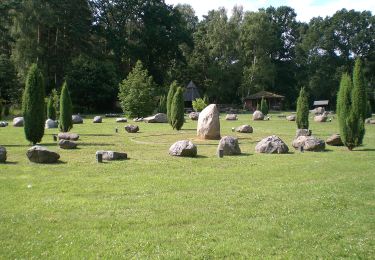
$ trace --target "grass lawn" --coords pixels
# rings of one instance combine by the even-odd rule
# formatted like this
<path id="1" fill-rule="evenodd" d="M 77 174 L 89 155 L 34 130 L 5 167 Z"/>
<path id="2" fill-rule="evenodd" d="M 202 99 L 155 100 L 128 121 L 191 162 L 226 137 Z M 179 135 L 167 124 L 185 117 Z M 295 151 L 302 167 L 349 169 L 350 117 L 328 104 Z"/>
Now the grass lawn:
<path id="1" fill-rule="evenodd" d="M 239 121 L 224 121 L 225 114 L 221 116 L 221 134 L 238 136 L 243 155 L 220 158 L 216 156 L 217 141 L 203 141 L 196 139 L 196 122 L 188 120 L 181 131 L 173 131 L 169 125 L 138 123 L 141 133 L 135 134 L 124 133 L 124 124 L 115 123 L 115 119 L 104 118 L 102 124 L 93 124 L 91 119 L 86 119 L 84 124 L 74 126 L 72 132 L 80 133 L 79 150 L 60 150 L 51 136 L 58 130 L 46 130 L 42 144 L 61 154 L 61 163 L 52 165 L 40 165 L 29 162 L 25 154 L 29 146 L 24 137 L 23 129 L 10 126 L 0 129 L 0 144 L 6 147 L 8 152 L 8 162 L 0 165 L 0 259 L 30 259 L 51 258 L 55 259 L 114 258 L 172 258 L 176 259 L 197 258 L 365 258 L 375 258 L 375 125 L 367 125 L 364 145 L 350 152 L 344 147 L 327 146 L 326 152 L 314 153 L 310 152 L 300 153 L 292 148 L 291 143 L 295 134 L 296 124 L 279 118 L 274 113 L 270 121 L 252 122 L 249 115 L 239 115 Z M 288 144 L 291 153 L 282 155 L 255 154 L 254 147 L 259 140 L 275 133 Z M 168 155 L 168 148 L 176 141 L 190 138 L 198 147 L 198 158 L 176 158 Z M 103 149 L 128 152 L 128 160 L 98 164 L 95 160 L 95 151 Z M 309 120 L 313 134 L 325 140 L 338 130 L 337 120 L 325 123 L 315 123 Z M 230 128 L 249 123 L 255 129 L 253 134 L 232 133 Z M 117 135 L 114 130 L 116 126 L 120 129 Z"/>

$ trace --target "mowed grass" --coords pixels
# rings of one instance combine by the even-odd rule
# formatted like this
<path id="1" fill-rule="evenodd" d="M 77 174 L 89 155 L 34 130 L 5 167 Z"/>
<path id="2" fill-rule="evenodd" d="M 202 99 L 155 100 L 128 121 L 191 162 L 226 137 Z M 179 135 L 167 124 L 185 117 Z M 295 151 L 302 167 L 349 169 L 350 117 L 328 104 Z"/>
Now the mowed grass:
<path id="1" fill-rule="evenodd" d="M 196 122 L 188 120 L 181 131 L 175 131 L 167 124 L 154 124 L 138 123 L 141 133 L 135 134 L 124 133 L 124 124 L 114 123 L 115 119 L 105 118 L 102 124 L 93 124 L 91 119 L 86 119 L 83 125 L 75 125 L 72 131 L 80 134 L 79 150 L 60 150 L 51 136 L 58 130 L 46 130 L 42 144 L 61 154 L 61 163 L 52 165 L 40 165 L 29 162 L 25 154 L 30 145 L 24 138 L 23 129 L 10 126 L 0 129 L 0 143 L 8 149 L 8 163 L 0 165 L 0 259 L 7 259 L 71 259 L 98 258 L 102 259 L 121 258 L 172 258 L 176 259 L 199 258 L 293 258 L 297 259 L 314 258 L 375 258 L 375 125 L 367 125 L 364 145 L 350 152 L 344 147 L 327 147 L 326 153 L 296 152 L 291 145 L 296 129 L 295 123 L 280 119 L 274 114 L 269 121 L 253 122 L 250 115 L 239 115 L 239 121 L 227 121 L 221 116 L 221 134 L 238 136 L 243 155 L 220 158 L 216 156 L 217 141 L 203 141 L 196 138 Z M 275 133 L 288 144 L 291 153 L 282 155 L 257 154 L 254 150 L 256 143 L 263 138 Z M 198 158 L 176 158 L 168 155 L 168 148 L 176 141 L 190 138 L 198 147 Z M 95 152 L 102 149 L 128 152 L 129 160 L 98 164 L 95 160 Z M 311 128 L 315 136 L 325 139 L 338 130 L 337 120 L 325 123 L 315 123 L 310 119 Z M 255 129 L 253 134 L 233 133 L 230 128 L 249 123 Z M 120 133 L 114 133 L 117 126 Z"/>

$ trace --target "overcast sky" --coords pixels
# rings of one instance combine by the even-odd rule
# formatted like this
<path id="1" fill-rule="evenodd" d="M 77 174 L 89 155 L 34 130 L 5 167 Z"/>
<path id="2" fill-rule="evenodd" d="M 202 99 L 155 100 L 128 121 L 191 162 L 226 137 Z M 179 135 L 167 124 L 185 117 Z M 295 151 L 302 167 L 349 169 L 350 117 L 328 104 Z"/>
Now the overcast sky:
<path id="1" fill-rule="evenodd" d="M 349 10 L 353 9 L 357 11 L 362 11 L 366 10 L 371 11 L 374 16 L 375 10 L 375 0 L 165 0 L 166 3 L 175 5 L 179 3 L 183 3 L 190 4 L 194 9 L 199 19 L 202 19 L 202 15 L 207 14 L 209 10 L 216 9 L 219 7 L 225 7 L 229 13 L 235 5 L 243 6 L 245 11 L 255 11 L 262 7 L 275 6 L 273 7 L 284 6 L 290 6 L 297 12 L 297 20 L 307 22 L 313 17 L 322 16 L 322 17 L 331 16 L 338 10 L 345 8 Z"/>

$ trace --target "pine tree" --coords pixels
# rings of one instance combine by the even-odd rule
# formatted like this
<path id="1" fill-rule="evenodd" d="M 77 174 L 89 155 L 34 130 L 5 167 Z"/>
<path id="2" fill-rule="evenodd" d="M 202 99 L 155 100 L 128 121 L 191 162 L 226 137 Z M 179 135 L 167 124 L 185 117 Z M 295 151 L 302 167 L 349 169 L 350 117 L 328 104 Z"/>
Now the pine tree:
<path id="1" fill-rule="evenodd" d="M 309 115 L 308 96 L 306 91 L 304 87 L 300 90 L 299 96 L 297 100 L 297 113 L 296 118 L 297 128 L 300 129 L 308 129 L 309 125 L 309 118 L 308 120 Z"/>
<path id="2" fill-rule="evenodd" d="M 27 140 L 33 143 L 33 145 L 40 142 L 44 134 L 45 110 L 45 106 L 44 97 L 45 93 L 43 76 L 36 64 L 32 64 L 30 68 L 26 80 L 25 89 L 23 95 L 23 99 L 22 106 L 24 121 L 24 129 L 25 135 Z"/>
<path id="3" fill-rule="evenodd" d="M 265 99 L 262 97 L 260 109 L 263 114 L 266 115 L 267 115 L 269 110 L 268 107 L 266 99 Z"/>
<path id="4" fill-rule="evenodd" d="M 52 120 L 56 120 L 56 112 L 54 103 L 53 96 L 51 96 L 48 98 L 47 109 L 47 118 Z"/>
<path id="5" fill-rule="evenodd" d="M 61 93 L 60 98 L 60 116 L 59 125 L 60 131 L 64 132 L 68 132 L 69 131 L 73 128 L 72 117 L 72 104 L 69 91 L 68 86 L 66 82 L 64 82 Z"/>
<path id="6" fill-rule="evenodd" d="M 184 123 L 184 108 L 183 89 L 179 86 L 173 98 L 171 106 L 171 124 L 173 129 L 175 129 L 180 130 L 182 127 Z"/>
<path id="7" fill-rule="evenodd" d="M 170 86 L 169 91 L 167 97 L 167 115 L 168 121 L 171 125 L 171 107 L 173 99 L 174 96 L 177 90 L 178 86 L 177 81 L 173 81 L 171 85 Z"/>

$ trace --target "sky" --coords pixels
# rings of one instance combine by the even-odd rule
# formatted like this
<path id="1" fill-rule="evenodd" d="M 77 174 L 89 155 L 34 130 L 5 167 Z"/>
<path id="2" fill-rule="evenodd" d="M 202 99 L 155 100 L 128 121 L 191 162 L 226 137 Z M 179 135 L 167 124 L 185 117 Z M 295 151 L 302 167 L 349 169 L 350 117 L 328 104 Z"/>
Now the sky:
<path id="1" fill-rule="evenodd" d="M 309 22 L 311 18 L 319 16 L 323 17 L 328 16 L 332 16 L 335 12 L 344 8 L 348 10 L 365 11 L 363 10 L 371 11 L 374 16 L 375 12 L 375 0 L 165 0 L 165 3 L 175 5 L 180 3 L 183 4 L 190 4 L 194 9 L 199 19 L 202 19 L 202 15 L 207 14 L 209 10 L 216 9 L 220 7 L 225 7 L 230 15 L 230 12 L 234 5 L 243 6 L 244 11 L 256 11 L 260 8 L 265 8 L 271 6 L 277 7 L 280 6 L 288 6 L 293 8 L 297 14 L 297 21 Z"/>

